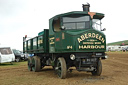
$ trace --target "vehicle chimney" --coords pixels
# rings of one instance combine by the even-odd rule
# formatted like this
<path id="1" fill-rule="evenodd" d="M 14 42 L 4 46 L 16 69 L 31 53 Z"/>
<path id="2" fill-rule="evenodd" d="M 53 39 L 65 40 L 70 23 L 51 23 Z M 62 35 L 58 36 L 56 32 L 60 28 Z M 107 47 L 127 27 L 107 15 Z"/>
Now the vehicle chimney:
<path id="1" fill-rule="evenodd" d="M 88 3 L 86 4 L 81 4 L 83 5 L 82 8 L 83 6 L 83 11 L 88 12 L 90 12 L 90 4 Z"/>

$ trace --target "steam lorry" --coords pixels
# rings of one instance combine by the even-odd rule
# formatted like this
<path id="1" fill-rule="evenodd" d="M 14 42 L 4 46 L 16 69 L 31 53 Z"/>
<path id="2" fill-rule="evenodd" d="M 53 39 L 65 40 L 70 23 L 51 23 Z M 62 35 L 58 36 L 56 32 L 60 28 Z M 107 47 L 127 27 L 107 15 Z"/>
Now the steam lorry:
<path id="1" fill-rule="evenodd" d="M 45 29 L 41 32 L 37 34 L 39 35 L 35 37 L 27 40 L 26 37 L 23 37 L 23 52 L 26 53 L 33 54 L 34 56 L 28 58 L 28 70 L 31 71 L 37 72 L 41 70 L 44 66 L 52 66 L 59 78 L 63 79 L 66 78 L 67 72 L 71 68 L 69 67 L 74 67 L 79 71 L 85 71 L 89 72 L 93 75 L 98 76 L 100 76 L 102 72 L 102 66 L 101 59 L 106 59 L 105 50 L 106 52 L 106 39 L 105 35 L 102 31 L 106 30 L 101 28 L 101 21 L 104 17 L 104 14 L 95 12 L 90 12 L 89 7 L 90 9 L 90 4 L 83 4 L 83 11 L 73 11 L 57 15 L 49 19 L 49 29 Z"/>

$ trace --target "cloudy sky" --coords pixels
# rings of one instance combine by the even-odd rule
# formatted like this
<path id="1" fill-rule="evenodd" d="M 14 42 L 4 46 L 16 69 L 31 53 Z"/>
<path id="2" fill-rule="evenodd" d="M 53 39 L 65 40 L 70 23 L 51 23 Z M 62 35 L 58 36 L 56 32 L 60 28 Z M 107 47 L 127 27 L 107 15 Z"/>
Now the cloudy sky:
<path id="1" fill-rule="evenodd" d="M 127 0 L 103 0 L 0 0 L 0 46 L 9 46 L 13 48 L 13 49 L 17 49 L 22 50 L 23 44 L 22 46 L 23 38 L 26 35 L 28 35 L 28 37 L 34 37 L 38 35 L 38 32 L 43 31 L 43 29 L 47 29 L 49 28 L 49 24 L 48 20 L 52 17 L 58 14 L 64 13 L 72 11 L 82 11 L 82 4 L 86 3 L 86 2 L 90 3 L 91 7 L 90 10 L 91 12 L 95 12 L 104 13 L 105 15 L 104 19 L 102 21 L 103 24 L 102 25 L 103 28 L 106 28 L 106 31 L 104 33 L 106 34 L 107 42 L 107 43 L 124 40 L 128 40 L 128 27 L 127 29 L 128 24 L 127 23 L 128 18 L 127 16 L 128 14 L 127 7 L 128 9 Z"/>

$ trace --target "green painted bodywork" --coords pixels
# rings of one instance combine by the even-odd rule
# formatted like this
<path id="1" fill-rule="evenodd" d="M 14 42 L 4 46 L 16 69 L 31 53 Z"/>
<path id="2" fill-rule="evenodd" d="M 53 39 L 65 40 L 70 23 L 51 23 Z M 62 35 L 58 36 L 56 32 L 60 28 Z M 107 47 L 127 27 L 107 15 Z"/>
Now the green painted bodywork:
<path id="1" fill-rule="evenodd" d="M 55 48 L 53 49 L 55 50 L 51 50 L 50 49 L 51 53 L 61 53 L 65 52 L 63 53 L 69 52 L 67 53 L 72 52 L 105 52 L 106 48 L 106 40 L 105 35 L 101 32 L 93 29 L 89 29 L 87 30 L 67 30 L 69 31 L 65 30 L 60 32 L 55 33 L 55 41 L 54 39 L 55 44 L 50 45 L 52 44 L 49 45 L 54 48 L 51 49 Z M 88 36 L 88 34 L 96 34 L 91 36 L 93 37 L 86 37 L 84 40 L 79 43 L 78 38 L 82 39 L 81 38 L 81 36 L 87 35 Z M 100 36 L 102 36 L 101 40 L 103 38 L 104 41 L 103 42 L 100 40 L 99 39 Z M 64 39 L 62 39 L 62 34 L 64 34 Z M 59 38 L 59 41 L 56 41 L 56 38 Z M 97 48 L 100 47 L 103 46 L 102 48 Z"/>
<path id="2" fill-rule="evenodd" d="M 44 31 L 42 31 L 38 33 L 38 37 L 39 36 L 44 34 Z"/>
<path id="3" fill-rule="evenodd" d="M 55 16 L 49 20 L 49 38 L 53 38 L 53 37 L 55 38 L 51 41 L 56 43 L 52 44 L 49 44 L 49 52 L 52 53 L 64 53 L 79 52 L 105 52 L 106 50 L 106 39 L 104 34 L 103 33 L 103 32 L 96 30 L 92 28 L 92 23 L 90 23 L 90 29 L 72 30 L 62 30 L 58 32 L 55 32 L 53 27 L 53 23 L 54 19 L 64 17 L 78 15 L 85 16 L 83 15 L 88 15 L 88 12 L 80 11 L 72 11 L 74 12 L 63 13 L 65 14 L 60 14 Z M 83 35 L 87 33 L 92 33 L 99 34 L 99 36 L 101 35 L 103 39 L 104 37 L 104 43 L 99 40 L 95 38 L 91 38 L 91 37 L 87 39 L 86 39 L 79 43 L 77 39 L 78 38 Z M 96 13 L 93 17 L 93 18 L 101 20 L 104 16 L 104 14 L 100 13 Z M 103 47 L 104 45 L 104 48 L 92 48 L 95 46 L 101 46 Z M 83 42 L 92 42 L 89 44 L 83 44 Z M 56 41 L 56 38 L 59 38 L 59 41 Z M 64 39 L 62 39 L 62 37 L 64 34 Z M 96 40 L 94 41 L 89 41 L 91 40 Z M 98 44 L 96 44 L 94 43 L 98 42 Z M 80 49 L 79 46 L 82 46 Z M 91 46 L 90 48 L 88 47 Z M 87 47 L 89 48 L 86 48 Z"/>
<path id="4" fill-rule="evenodd" d="M 47 29 L 45 29 L 43 33 L 43 34 L 28 40 L 24 40 L 23 45 L 23 52 L 25 53 L 26 52 L 31 54 L 36 53 L 48 53 L 49 51 L 48 39 L 49 35 L 49 30 Z"/>
<path id="5" fill-rule="evenodd" d="M 60 21 L 60 26 L 62 25 L 61 20 L 62 17 L 74 16 L 78 15 L 81 16 L 85 16 L 83 15 L 91 16 L 87 14 L 89 13 L 88 12 L 80 11 L 72 11 L 74 12 L 70 12 L 62 14 L 57 15 L 50 19 L 49 20 L 49 31 L 48 29 L 43 31 L 41 35 L 41 33 L 38 34 L 40 35 L 36 37 L 29 40 L 23 42 L 23 51 L 29 53 L 64 53 L 81 52 L 105 52 L 106 50 L 106 38 L 103 32 L 96 30 L 92 28 L 92 22 L 90 22 L 90 28 L 88 29 L 74 29 L 66 30 L 54 31 L 54 27 L 53 24 L 54 20 L 58 19 L 59 17 Z M 96 13 L 93 17 L 93 18 L 101 20 L 104 16 L 104 14 L 100 13 Z M 91 17 L 90 18 L 91 20 Z"/>

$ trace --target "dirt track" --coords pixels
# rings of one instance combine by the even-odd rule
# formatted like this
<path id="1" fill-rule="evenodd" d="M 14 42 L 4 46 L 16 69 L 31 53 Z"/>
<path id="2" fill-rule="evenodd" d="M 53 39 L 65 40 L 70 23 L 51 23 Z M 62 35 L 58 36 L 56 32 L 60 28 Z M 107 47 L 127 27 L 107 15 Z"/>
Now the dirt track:
<path id="1" fill-rule="evenodd" d="M 40 72 L 29 72 L 27 68 L 27 62 L 23 62 L 19 65 L 12 65 L 10 66 L 0 65 L 0 85 L 128 85 L 128 53 L 118 53 L 114 52 L 116 53 L 109 53 L 109 58 L 106 60 L 102 60 L 102 64 L 103 70 L 102 75 L 100 77 L 92 76 L 91 73 L 83 72 L 79 72 L 75 70 L 74 69 L 72 73 L 68 73 L 67 78 L 65 79 L 59 79 L 55 74 L 53 69 L 51 68 L 53 67 L 46 67 Z"/>

